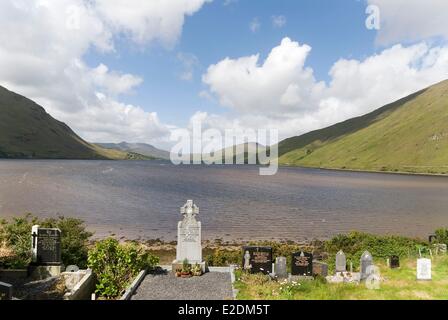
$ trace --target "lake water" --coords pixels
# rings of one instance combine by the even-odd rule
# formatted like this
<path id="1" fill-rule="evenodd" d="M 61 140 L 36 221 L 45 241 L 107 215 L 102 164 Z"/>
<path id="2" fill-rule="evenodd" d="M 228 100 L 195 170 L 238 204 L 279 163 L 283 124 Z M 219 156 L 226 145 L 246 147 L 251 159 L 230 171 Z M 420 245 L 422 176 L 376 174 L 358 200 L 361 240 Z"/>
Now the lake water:
<path id="1" fill-rule="evenodd" d="M 0 218 L 15 216 L 30 212 L 43 217 L 61 215 L 77 217 L 86 221 L 90 229 L 95 231 L 97 236 L 104 236 L 112 233 L 130 239 L 154 239 L 175 240 L 177 223 L 181 216 L 178 209 L 190 198 L 201 208 L 199 218 L 202 222 L 204 238 L 209 239 L 223 238 L 227 240 L 274 239 L 305 240 L 315 238 L 325 238 L 340 233 L 356 230 L 385 234 L 392 233 L 414 236 L 426 237 L 438 227 L 448 226 L 448 178 L 368 173 L 358 173 L 296 168 L 280 168 L 276 176 L 259 176 L 257 166 L 175 166 L 164 162 L 66 161 L 32 161 L 2 160 L 0 164 Z"/>

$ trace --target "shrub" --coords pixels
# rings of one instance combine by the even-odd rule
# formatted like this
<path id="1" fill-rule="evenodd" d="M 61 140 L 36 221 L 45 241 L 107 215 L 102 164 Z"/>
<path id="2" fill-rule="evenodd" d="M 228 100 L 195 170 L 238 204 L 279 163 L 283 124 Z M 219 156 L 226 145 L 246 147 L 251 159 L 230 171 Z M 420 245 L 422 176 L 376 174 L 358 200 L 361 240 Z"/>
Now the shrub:
<path id="1" fill-rule="evenodd" d="M 214 252 L 206 257 L 206 261 L 209 266 L 213 266 L 218 267 L 228 266 L 231 264 L 241 264 L 242 257 L 241 250 L 235 250 L 216 249 Z"/>
<path id="2" fill-rule="evenodd" d="M 0 264 L 5 268 L 9 268 L 13 269 L 18 268 L 25 268 L 31 261 L 31 227 L 37 223 L 37 219 L 30 214 L 28 214 L 23 217 L 14 218 L 10 221 L 4 220 L 0 220 L 0 241 L 14 253 L 13 256 L 9 255 L 10 257 L 0 260 Z"/>
<path id="3" fill-rule="evenodd" d="M 61 231 L 61 255 L 63 263 L 67 266 L 70 265 L 75 265 L 81 268 L 87 268 L 88 247 L 89 239 L 93 234 L 85 229 L 84 223 L 82 220 L 71 218 L 60 217 L 56 219 L 52 218 L 44 220 L 39 224 L 43 227 L 52 228 L 59 228 Z"/>
<path id="4" fill-rule="evenodd" d="M 437 230 L 436 229 L 435 234 L 437 238 L 437 241 L 442 244 L 447 244 L 448 246 L 448 229 L 444 228 L 442 228 Z"/>
<path id="5" fill-rule="evenodd" d="M 134 244 L 121 244 L 115 239 L 110 238 L 97 243 L 93 249 L 89 251 L 88 258 L 88 265 L 93 271 L 97 278 L 98 282 L 96 289 L 97 294 L 107 299 L 114 299 L 122 295 L 135 276 L 143 269 L 150 269 L 154 267 L 158 264 L 158 258 L 149 254 Z"/>

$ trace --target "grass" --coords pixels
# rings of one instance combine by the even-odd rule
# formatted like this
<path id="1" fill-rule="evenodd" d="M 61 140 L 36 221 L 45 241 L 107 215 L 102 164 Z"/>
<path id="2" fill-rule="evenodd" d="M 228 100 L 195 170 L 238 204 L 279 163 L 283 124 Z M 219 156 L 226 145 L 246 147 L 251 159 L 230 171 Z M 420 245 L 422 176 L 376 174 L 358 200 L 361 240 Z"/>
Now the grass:
<path id="1" fill-rule="evenodd" d="M 402 260 L 400 269 L 389 269 L 384 262 L 375 264 L 380 268 L 381 276 L 383 279 L 378 290 L 373 290 L 366 288 L 365 284 L 329 284 L 324 279 L 287 284 L 269 280 L 268 276 L 260 275 L 249 275 L 238 272 L 235 286 L 239 291 L 237 298 L 241 300 L 448 300 L 448 256 L 439 256 L 433 258 L 432 275 L 433 281 L 416 281 L 416 260 L 412 259 Z"/>
<path id="2" fill-rule="evenodd" d="M 448 170 L 448 130 L 446 125 L 448 118 L 448 81 L 444 81 L 400 100 L 361 117 L 351 119 L 327 128 L 311 132 L 307 134 L 282 141 L 279 145 L 280 164 L 335 169 L 351 169 L 356 170 L 446 174 Z"/>

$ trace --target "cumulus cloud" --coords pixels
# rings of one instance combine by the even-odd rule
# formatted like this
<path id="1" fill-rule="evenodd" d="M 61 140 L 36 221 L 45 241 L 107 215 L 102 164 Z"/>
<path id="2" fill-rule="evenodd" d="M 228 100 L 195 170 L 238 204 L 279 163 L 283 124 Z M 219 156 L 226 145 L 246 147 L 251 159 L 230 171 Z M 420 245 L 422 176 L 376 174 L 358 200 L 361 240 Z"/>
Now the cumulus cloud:
<path id="1" fill-rule="evenodd" d="M 234 59 L 227 58 L 209 67 L 207 72 L 203 77 L 203 82 L 209 86 L 211 92 L 217 95 L 222 105 L 230 107 L 239 112 L 258 112 L 266 114 L 274 114 L 296 110 L 294 102 L 302 99 L 305 103 L 309 96 L 307 92 L 315 89 L 315 81 L 312 69 L 303 67 L 311 48 L 307 45 L 302 45 L 285 37 L 278 47 L 274 48 L 265 61 L 260 63 L 260 54 Z M 302 108 L 306 108 L 306 104 L 301 104 Z"/>
<path id="2" fill-rule="evenodd" d="M 329 72 L 331 79 L 328 83 L 318 81 L 314 78 L 312 68 L 305 66 L 312 47 L 284 38 L 278 47 L 273 48 L 267 58 L 262 62 L 259 54 L 233 59 L 227 58 L 209 67 L 203 79 L 209 90 L 219 101 L 221 105 L 234 111 L 233 116 L 208 115 L 208 121 L 216 125 L 233 127 L 238 126 L 255 128 L 276 128 L 280 130 L 280 137 L 284 138 L 327 126 L 346 119 L 364 114 L 425 87 L 445 79 L 448 74 L 448 46 L 429 46 L 426 42 L 408 46 L 396 45 L 363 60 L 352 60 L 340 59 L 334 64 Z"/>
<path id="3" fill-rule="evenodd" d="M 0 2 L 0 84 L 32 99 L 43 105 L 53 116 L 67 123 L 84 138 L 90 141 L 119 141 L 123 140 L 151 142 L 168 139 L 170 126 L 160 123 L 156 113 L 147 112 L 139 106 L 127 105 L 120 102 L 120 95 L 131 93 L 143 80 L 140 76 L 110 69 L 104 63 L 90 68 L 82 59 L 88 50 L 95 49 L 101 52 L 115 52 L 114 41 L 117 36 L 125 37 L 143 47 L 155 41 L 171 47 L 177 40 L 181 33 L 185 18 L 199 10 L 208 0 L 155 0 L 151 1 L 137 0 L 133 1 L 109 0 L 60 0 L 56 1 L 38 0 L 5 0 Z"/>
<path id="4" fill-rule="evenodd" d="M 368 0 L 369 4 L 378 6 L 380 10 L 381 22 L 381 27 L 378 33 L 377 40 L 379 44 L 388 45 L 404 41 L 419 41 L 434 37 L 440 37 L 448 41 L 448 1 L 444 0 L 433 0 L 429 1 L 413 0 Z"/>

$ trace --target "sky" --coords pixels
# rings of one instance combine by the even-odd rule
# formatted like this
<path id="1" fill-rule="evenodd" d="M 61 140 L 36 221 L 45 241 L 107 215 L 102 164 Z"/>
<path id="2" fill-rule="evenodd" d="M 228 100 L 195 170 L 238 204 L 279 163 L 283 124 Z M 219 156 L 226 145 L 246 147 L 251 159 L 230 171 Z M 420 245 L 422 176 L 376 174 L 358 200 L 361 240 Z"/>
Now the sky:
<path id="1" fill-rule="evenodd" d="M 278 129 L 281 139 L 315 130 L 368 112 L 432 84 L 448 78 L 448 1 L 442 0 L 127 0 L 1 0 L 0 5 L 0 74 L 0 85 L 34 100 L 43 106 L 53 117 L 66 123 L 82 137 L 90 142 L 143 142 L 167 149 L 175 143 L 173 136 L 181 130 L 191 130 L 194 121 L 202 121 L 203 127 L 222 130 L 234 128 Z"/>

